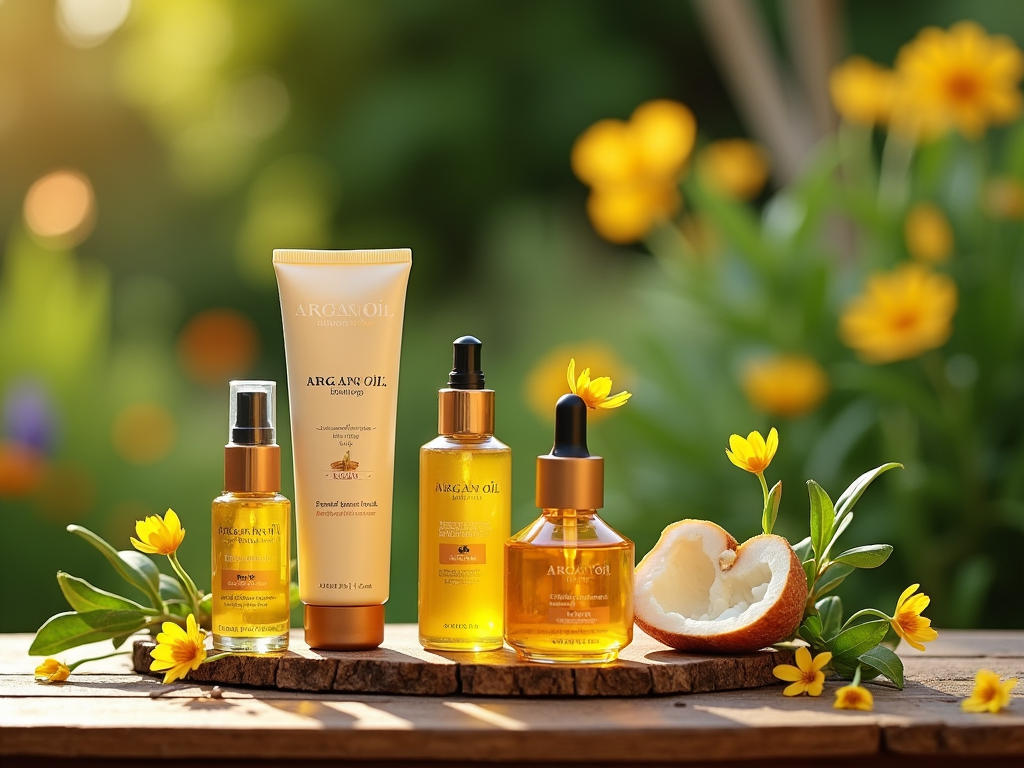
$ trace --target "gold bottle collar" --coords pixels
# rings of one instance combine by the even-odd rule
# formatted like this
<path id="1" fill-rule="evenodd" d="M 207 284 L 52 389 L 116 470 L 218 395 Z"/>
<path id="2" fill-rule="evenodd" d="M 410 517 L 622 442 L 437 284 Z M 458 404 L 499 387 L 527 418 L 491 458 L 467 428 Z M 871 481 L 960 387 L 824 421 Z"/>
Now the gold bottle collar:
<path id="1" fill-rule="evenodd" d="M 280 447 L 276 445 L 246 446 L 229 444 L 225 446 L 224 463 L 224 492 L 260 493 L 277 493 L 281 488 L 280 470 Z"/>
<path id="2" fill-rule="evenodd" d="M 575 509 L 594 510 L 602 508 L 604 504 L 604 459 L 598 455 L 581 458 L 559 457 L 548 454 L 537 457 L 536 492 L 536 507 L 543 509 Z"/>
<path id="3" fill-rule="evenodd" d="M 485 389 L 467 390 L 445 388 L 438 391 L 438 435 L 494 435 L 494 390 Z"/>

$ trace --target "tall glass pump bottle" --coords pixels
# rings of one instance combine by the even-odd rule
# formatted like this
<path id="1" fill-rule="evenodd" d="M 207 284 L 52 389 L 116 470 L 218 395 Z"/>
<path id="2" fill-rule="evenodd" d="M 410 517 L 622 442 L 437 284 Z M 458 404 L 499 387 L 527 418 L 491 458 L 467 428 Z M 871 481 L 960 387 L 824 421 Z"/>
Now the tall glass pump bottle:
<path id="1" fill-rule="evenodd" d="M 290 501 L 280 493 L 280 449 L 276 442 L 276 384 L 270 381 L 231 381 L 230 386 L 230 414 L 229 441 L 225 448 L 224 473 L 224 493 L 212 502 L 212 619 L 214 648 L 226 651 L 265 652 L 287 649 L 290 623 L 289 589 L 290 579 Z"/>
<path id="2" fill-rule="evenodd" d="M 494 437 L 494 391 L 486 388 L 481 365 L 481 341 L 469 335 L 454 341 L 454 364 L 447 387 L 438 391 L 438 437 L 420 448 L 419 542 L 419 639 L 424 648 L 451 651 L 484 651 L 503 647 L 504 542 L 511 530 L 511 449 Z"/>
<path id="3" fill-rule="evenodd" d="M 543 510 L 542 516 L 507 541 L 506 616 L 505 639 L 524 660 L 543 662 L 600 663 L 613 661 L 632 640 L 633 606 L 634 544 L 603 522 L 595 511 L 603 506 L 604 463 L 602 457 L 589 455 L 586 438 L 587 408 L 582 398 L 570 393 L 559 400 L 555 410 L 555 442 L 551 453 L 537 458 L 536 505 Z"/>

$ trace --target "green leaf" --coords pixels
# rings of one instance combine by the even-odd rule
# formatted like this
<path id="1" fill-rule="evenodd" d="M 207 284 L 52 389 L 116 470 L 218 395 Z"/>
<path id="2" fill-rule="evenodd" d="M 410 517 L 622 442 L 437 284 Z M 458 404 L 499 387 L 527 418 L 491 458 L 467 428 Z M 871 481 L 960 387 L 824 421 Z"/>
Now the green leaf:
<path id="1" fill-rule="evenodd" d="M 824 571 L 815 584 L 815 597 L 819 598 L 838 587 L 847 576 L 855 570 L 854 567 L 846 564 L 832 563 Z"/>
<path id="2" fill-rule="evenodd" d="M 892 545 L 882 544 L 880 545 L 870 545 L 853 548 L 842 553 L 834 558 L 833 562 L 846 564 L 857 568 L 866 569 L 875 568 L 883 564 L 893 551 Z"/>
<path id="3" fill-rule="evenodd" d="M 848 628 L 839 633 L 829 644 L 834 657 L 846 661 L 855 659 L 878 645 L 885 636 L 889 626 L 889 622 L 881 620 L 865 622 Z"/>
<path id="4" fill-rule="evenodd" d="M 873 480 L 885 472 L 896 467 L 903 468 L 902 464 L 890 462 L 867 472 L 856 479 L 841 495 L 836 505 L 836 514 L 834 526 L 838 526 L 853 507 Z"/>
<path id="5" fill-rule="evenodd" d="M 167 574 L 159 573 L 159 591 L 162 601 L 173 600 L 187 601 L 188 598 L 178 580 Z"/>
<path id="6" fill-rule="evenodd" d="M 805 562 L 812 558 L 812 547 L 810 537 L 807 537 L 793 546 L 794 551 L 801 562 Z"/>
<path id="7" fill-rule="evenodd" d="M 812 548 L 816 557 L 820 560 L 823 554 L 833 528 L 835 514 L 832 502 L 825 491 L 813 479 L 807 482 L 810 501 L 810 527 Z"/>
<path id="8" fill-rule="evenodd" d="M 816 562 L 813 558 L 807 561 L 802 564 L 807 581 L 809 590 L 813 588 L 816 571 Z"/>
<path id="9" fill-rule="evenodd" d="M 115 650 L 120 648 L 135 632 L 129 632 L 112 638 L 112 643 Z"/>
<path id="10" fill-rule="evenodd" d="M 819 648 L 824 645 L 824 641 L 822 637 L 822 623 L 819 617 L 812 615 L 806 617 L 798 629 L 799 636 L 814 648 Z"/>
<path id="11" fill-rule="evenodd" d="M 863 653 L 858 657 L 859 661 L 875 670 L 893 682 L 901 691 L 904 687 L 903 665 L 901 659 L 890 649 L 882 645 L 877 646 Z"/>
<path id="12" fill-rule="evenodd" d="M 151 600 L 153 608 L 159 606 L 161 602 L 159 594 L 159 571 L 154 563 L 142 553 L 128 550 L 118 551 L 96 534 L 80 525 L 68 525 L 68 531 L 86 540 L 104 555 L 122 578 L 143 592 Z"/>
<path id="13" fill-rule="evenodd" d="M 837 596 L 830 596 L 818 601 L 815 606 L 818 611 L 821 618 L 822 626 L 822 636 L 826 639 L 830 639 L 836 635 L 840 631 L 842 624 L 842 606 L 841 599 Z"/>
<path id="14" fill-rule="evenodd" d="M 61 613 L 50 618 L 37 632 L 29 651 L 29 655 L 38 656 L 50 656 L 80 645 L 113 638 L 139 631 L 145 627 L 150 617 L 137 611 L 103 610 L 96 610 L 82 613 L 72 612 Z"/>
<path id="15" fill-rule="evenodd" d="M 135 611 L 153 613 L 154 611 L 128 599 L 95 587 L 85 580 L 63 572 L 58 572 L 57 580 L 61 590 L 71 608 L 79 613 L 95 610 L 108 610 Z"/>
<path id="16" fill-rule="evenodd" d="M 854 518 L 851 512 L 843 519 L 841 523 L 835 526 L 830 538 L 820 559 L 823 561 L 827 559 L 833 547 L 838 539 L 850 524 Z"/>
<path id="17" fill-rule="evenodd" d="M 773 487 L 769 493 L 763 513 L 762 526 L 763 532 L 767 534 L 771 534 L 778 514 L 782 493 L 782 484 L 780 480 Z"/>

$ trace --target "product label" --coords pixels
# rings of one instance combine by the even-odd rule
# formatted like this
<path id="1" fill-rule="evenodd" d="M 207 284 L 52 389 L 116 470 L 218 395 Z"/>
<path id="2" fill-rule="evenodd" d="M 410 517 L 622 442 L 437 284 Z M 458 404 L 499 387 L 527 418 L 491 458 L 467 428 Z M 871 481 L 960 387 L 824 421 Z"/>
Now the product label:
<path id="1" fill-rule="evenodd" d="M 439 564 L 444 565 L 462 564 L 469 565 L 479 565 L 486 564 L 486 543 L 468 543 L 460 544 L 440 543 L 439 548 Z"/>
<path id="2" fill-rule="evenodd" d="M 610 620 L 610 609 L 607 595 L 590 595 L 576 596 L 551 594 L 549 604 L 548 621 L 555 624 L 572 625 L 607 624 Z"/>
<path id="3" fill-rule="evenodd" d="M 221 574 L 221 586 L 224 591 L 247 590 L 266 590 L 278 586 L 281 580 L 279 570 L 251 570 L 245 571 L 231 568 L 226 563 Z"/>

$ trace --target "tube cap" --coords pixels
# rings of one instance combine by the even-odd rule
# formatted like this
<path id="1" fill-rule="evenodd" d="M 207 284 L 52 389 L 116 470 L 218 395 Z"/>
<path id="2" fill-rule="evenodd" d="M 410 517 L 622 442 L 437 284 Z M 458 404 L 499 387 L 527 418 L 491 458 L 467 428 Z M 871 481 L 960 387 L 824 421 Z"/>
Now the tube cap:
<path id="1" fill-rule="evenodd" d="M 555 410 L 555 440 L 551 453 L 537 457 L 536 506 L 543 509 L 598 509 L 603 507 L 604 473 L 604 459 L 599 456 L 593 456 L 589 453 L 586 436 L 587 420 L 587 408 L 585 403 L 578 395 L 566 394 L 558 400 Z"/>
<path id="2" fill-rule="evenodd" d="M 354 606 L 322 606 L 306 604 L 304 608 L 304 626 L 306 643 L 312 648 L 324 650 L 339 650 L 343 651 L 368 650 L 378 647 L 384 640 L 384 629 L 385 609 L 383 605 Z"/>

